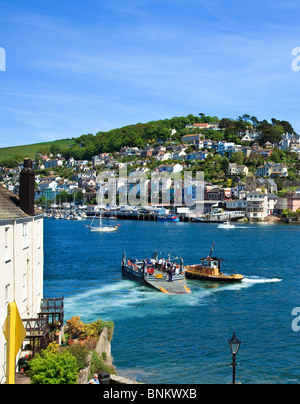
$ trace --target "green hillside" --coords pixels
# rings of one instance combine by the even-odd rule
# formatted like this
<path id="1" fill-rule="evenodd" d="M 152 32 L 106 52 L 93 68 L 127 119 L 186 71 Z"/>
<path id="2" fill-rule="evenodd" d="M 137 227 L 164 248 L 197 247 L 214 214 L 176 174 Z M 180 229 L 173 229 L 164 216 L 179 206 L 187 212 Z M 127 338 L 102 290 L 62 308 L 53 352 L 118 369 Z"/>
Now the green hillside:
<path id="1" fill-rule="evenodd" d="M 47 142 L 21 146 L 10 147 L 4 148 L 0 148 L 0 161 L 12 159 L 17 156 L 22 158 L 29 158 L 34 160 L 36 156 L 36 153 L 49 154 L 52 145 L 58 146 L 62 152 L 68 150 L 76 141 L 69 139 L 63 139 L 65 140 L 60 140 Z"/>

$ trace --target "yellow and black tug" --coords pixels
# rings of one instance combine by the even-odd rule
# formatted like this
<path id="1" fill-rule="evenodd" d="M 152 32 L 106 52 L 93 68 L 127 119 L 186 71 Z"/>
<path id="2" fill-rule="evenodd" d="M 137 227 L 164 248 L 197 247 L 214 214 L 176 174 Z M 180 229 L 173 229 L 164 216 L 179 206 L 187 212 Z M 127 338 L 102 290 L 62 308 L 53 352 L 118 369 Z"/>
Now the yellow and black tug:
<path id="1" fill-rule="evenodd" d="M 195 265 L 189 265 L 185 267 L 185 275 L 187 279 L 192 279 L 219 282 L 241 282 L 244 277 L 239 274 L 234 274 L 226 275 L 221 272 L 221 262 L 225 260 L 215 257 L 211 257 L 214 247 L 214 243 L 210 253 L 206 258 L 201 258 L 201 264 Z"/>

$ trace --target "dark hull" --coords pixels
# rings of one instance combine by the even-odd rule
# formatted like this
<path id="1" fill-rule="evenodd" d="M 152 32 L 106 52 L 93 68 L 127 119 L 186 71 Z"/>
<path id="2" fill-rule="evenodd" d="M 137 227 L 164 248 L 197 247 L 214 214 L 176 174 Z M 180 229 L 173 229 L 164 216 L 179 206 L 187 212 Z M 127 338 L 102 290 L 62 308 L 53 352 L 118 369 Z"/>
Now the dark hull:
<path id="1" fill-rule="evenodd" d="M 173 295 L 178 294 L 182 294 L 191 293 L 189 288 L 186 284 L 184 276 L 182 274 L 178 275 L 173 275 L 171 283 L 169 280 L 169 275 L 157 270 L 155 274 L 151 275 L 145 274 L 140 271 L 136 271 L 130 267 L 122 264 L 122 275 L 128 278 L 151 287 L 163 293 Z"/>
<path id="2" fill-rule="evenodd" d="M 143 276 L 141 275 L 135 274 L 128 268 L 123 265 L 122 266 L 122 274 L 123 276 L 132 280 L 138 281 L 138 282 L 146 284 L 147 283 Z"/>
<path id="3" fill-rule="evenodd" d="M 243 278 L 235 278 L 231 276 L 221 276 L 223 275 L 217 276 L 205 275 L 198 273 L 200 274 L 197 274 L 186 271 L 185 275 L 187 279 L 201 280 L 206 281 L 216 282 L 229 283 L 237 283 L 241 282 Z"/>

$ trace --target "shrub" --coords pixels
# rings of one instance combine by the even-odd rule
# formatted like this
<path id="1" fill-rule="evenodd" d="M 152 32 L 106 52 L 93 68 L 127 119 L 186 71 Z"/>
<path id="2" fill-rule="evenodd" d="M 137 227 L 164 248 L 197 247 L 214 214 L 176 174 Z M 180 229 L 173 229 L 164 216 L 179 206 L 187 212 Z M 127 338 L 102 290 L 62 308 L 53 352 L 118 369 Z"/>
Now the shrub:
<path id="1" fill-rule="evenodd" d="M 50 346 L 30 361 L 30 374 L 31 384 L 76 384 L 78 373 L 78 365 L 75 357 L 65 350 L 61 351 Z"/>
<path id="2" fill-rule="evenodd" d="M 111 374 L 116 374 L 116 371 L 114 367 L 106 364 L 104 362 L 102 355 L 100 356 L 96 351 L 92 351 L 92 356 L 90 372 L 90 378 L 95 373 L 107 372 Z"/>
<path id="3" fill-rule="evenodd" d="M 88 357 L 89 351 L 87 347 L 82 345 L 73 345 L 63 349 L 66 351 L 76 358 L 76 359 L 78 370 L 81 370 L 88 366 Z"/>
<path id="4" fill-rule="evenodd" d="M 78 336 L 85 332 L 85 326 L 80 319 L 80 317 L 79 316 L 75 316 L 68 320 L 66 321 L 67 325 L 67 333 L 73 336 Z"/>

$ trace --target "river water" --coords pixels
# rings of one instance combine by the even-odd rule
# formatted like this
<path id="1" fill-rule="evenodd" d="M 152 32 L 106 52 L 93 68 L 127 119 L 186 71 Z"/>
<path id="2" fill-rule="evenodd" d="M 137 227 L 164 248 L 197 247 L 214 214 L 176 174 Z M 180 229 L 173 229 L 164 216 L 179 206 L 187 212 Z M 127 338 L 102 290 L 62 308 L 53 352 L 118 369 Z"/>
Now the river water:
<path id="1" fill-rule="evenodd" d="M 236 228 L 231 230 L 218 229 L 217 224 L 190 223 L 168 223 L 133 221 L 120 221 L 121 226 L 118 233 L 106 234 L 91 233 L 84 226 L 84 221 L 67 221 L 46 219 L 44 232 L 44 298 L 65 296 L 65 317 L 80 316 L 85 323 L 99 319 L 114 321 L 115 325 L 112 352 L 118 374 L 144 383 L 173 384 L 231 383 L 231 355 L 227 341 L 234 331 L 242 342 L 238 356 L 237 381 L 246 383 L 298 383 L 300 379 L 300 332 L 293 331 L 292 322 L 300 323 L 292 313 L 293 309 L 300 307 L 300 226 L 273 224 L 237 224 Z M 130 258 L 150 257 L 156 249 L 165 258 L 170 251 L 172 256 L 183 257 L 185 264 L 199 263 L 201 258 L 208 255 L 214 241 L 215 246 L 213 255 L 224 259 L 222 271 L 229 273 L 235 271 L 244 275 L 243 283 L 233 285 L 221 285 L 198 281 L 188 281 L 192 295 L 169 296 L 121 277 L 121 262 L 124 249 Z"/>

